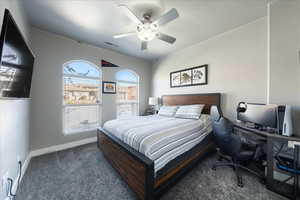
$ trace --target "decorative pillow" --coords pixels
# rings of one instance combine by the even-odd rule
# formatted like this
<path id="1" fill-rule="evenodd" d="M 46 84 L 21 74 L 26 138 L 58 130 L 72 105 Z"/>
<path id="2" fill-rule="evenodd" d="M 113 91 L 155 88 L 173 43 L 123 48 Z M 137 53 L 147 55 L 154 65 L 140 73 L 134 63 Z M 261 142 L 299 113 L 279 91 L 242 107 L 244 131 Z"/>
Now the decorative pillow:
<path id="1" fill-rule="evenodd" d="M 159 110 L 158 115 L 165 116 L 173 117 L 175 114 L 178 108 L 178 106 L 162 106 Z"/>
<path id="2" fill-rule="evenodd" d="M 199 119 L 201 115 L 203 109 L 205 105 L 203 104 L 193 104 L 195 105 L 190 105 L 180 106 L 177 111 L 175 115 L 175 117 L 180 118 L 195 119 Z"/>

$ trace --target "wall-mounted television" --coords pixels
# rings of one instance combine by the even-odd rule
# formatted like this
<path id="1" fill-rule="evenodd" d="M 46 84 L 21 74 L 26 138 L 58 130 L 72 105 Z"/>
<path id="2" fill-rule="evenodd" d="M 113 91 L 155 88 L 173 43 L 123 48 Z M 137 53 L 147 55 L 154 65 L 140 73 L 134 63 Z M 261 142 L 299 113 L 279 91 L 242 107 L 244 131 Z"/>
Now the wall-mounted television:
<path id="1" fill-rule="evenodd" d="M 33 70 L 34 60 L 34 56 L 25 41 L 18 27 L 9 10 L 5 9 L 5 12 L 2 27 L 0 39 L 0 98 L 29 98 L 30 96 L 31 83 Z"/>

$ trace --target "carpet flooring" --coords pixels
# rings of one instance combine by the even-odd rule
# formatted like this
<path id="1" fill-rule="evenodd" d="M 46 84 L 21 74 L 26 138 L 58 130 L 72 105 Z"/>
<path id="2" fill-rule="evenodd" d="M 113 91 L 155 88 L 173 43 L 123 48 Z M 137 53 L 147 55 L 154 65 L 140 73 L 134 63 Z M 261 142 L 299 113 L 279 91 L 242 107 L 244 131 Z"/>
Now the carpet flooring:
<path id="1" fill-rule="evenodd" d="M 128 187 L 105 159 L 94 143 L 59 152 L 45 155 L 38 157 L 32 159 L 17 194 L 16 200 L 137 200 L 136 196 L 132 193 Z M 241 188 L 237 187 L 236 178 L 232 170 L 226 167 L 220 168 L 215 171 L 211 170 L 211 165 L 215 160 L 215 156 L 211 156 L 202 161 L 191 171 L 187 174 L 175 185 L 160 198 L 162 200 L 256 200 L 283 200 L 284 198 L 267 190 L 256 178 L 243 173 L 245 187 Z"/>

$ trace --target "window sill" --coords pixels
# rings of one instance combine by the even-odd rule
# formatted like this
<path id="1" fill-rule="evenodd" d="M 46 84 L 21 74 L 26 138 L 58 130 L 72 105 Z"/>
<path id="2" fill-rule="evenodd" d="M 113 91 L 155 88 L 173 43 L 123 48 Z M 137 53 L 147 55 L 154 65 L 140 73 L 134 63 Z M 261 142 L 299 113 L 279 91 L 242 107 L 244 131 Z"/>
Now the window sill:
<path id="1" fill-rule="evenodd" d="M 63 131 L 63 134 L 66 136 L 78 134 L 90 132 L 95 131 L 97 131 L 98 127 L 94 127 L 96 128 L 83 129 L 79 129 L 67 131 Z"/>

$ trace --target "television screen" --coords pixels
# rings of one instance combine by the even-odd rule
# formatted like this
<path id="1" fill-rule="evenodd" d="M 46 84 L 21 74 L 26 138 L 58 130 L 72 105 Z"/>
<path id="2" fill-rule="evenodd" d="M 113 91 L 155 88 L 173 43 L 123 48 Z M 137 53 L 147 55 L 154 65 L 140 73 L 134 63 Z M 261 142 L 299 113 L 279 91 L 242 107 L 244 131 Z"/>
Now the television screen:
<path id="1" fill-rule="evenodd" d="M 3 22 L 0 40 L 0 97 L 28 98 L 30 95 L 31 82 L 33 70 L 34 57 L 31 51 L 27 45 L 12 16 L 6 8 L 4 17 Z"/>

